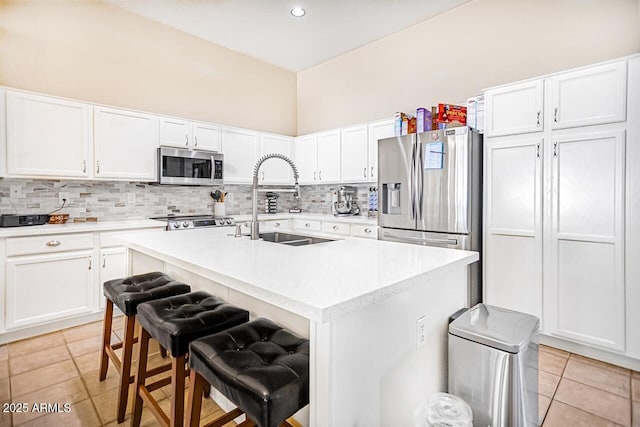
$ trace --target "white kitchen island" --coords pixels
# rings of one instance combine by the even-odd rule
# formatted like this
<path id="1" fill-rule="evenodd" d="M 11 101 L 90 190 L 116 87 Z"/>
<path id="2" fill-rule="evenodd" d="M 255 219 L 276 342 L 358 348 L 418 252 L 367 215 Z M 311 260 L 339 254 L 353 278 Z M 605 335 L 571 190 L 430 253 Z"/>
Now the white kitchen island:
<path id="1" fill-rule="evenodd" d="M 251 312 L 251 317 L 266 317 L 311 340 L 310 369 L 310 405 L 294 417 L 305 426 L 423 426 L 425 403 L 433 392 L 446 390 L 448 316 L 467 305 L 467 265 L 478 260 L 478 253 L 355 238 L 297 247 L 241 237 L 232 237 L 233 228 L 203 228 L 176 232 L 148 232 L 122 237 L 123 242 L 129 249 L 129 267 L 132 274 L 161 270 L 196 289 L 205 290 Z M 423 328 L 418 328 L 418 320 L 424 316 Z M 422 334 L 425 343 L 418 347 Z"/>

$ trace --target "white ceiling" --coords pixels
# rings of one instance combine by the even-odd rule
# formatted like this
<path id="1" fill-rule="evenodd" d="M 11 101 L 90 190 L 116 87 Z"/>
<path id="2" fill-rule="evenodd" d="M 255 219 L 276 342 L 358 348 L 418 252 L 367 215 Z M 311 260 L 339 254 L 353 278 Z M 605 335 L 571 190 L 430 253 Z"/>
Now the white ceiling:
<path id="1" fill-rule="evenodd" d="M 463 4 L 471 0 L 104 0 L 126 10 L 285 69 L 297 72 L 318 64 Z M 289 11 L 296 6 L 303 7 L 307 13 L 303 18 L 293 18 Z M 425 43 L 416 43 L 417 50 Z"/>

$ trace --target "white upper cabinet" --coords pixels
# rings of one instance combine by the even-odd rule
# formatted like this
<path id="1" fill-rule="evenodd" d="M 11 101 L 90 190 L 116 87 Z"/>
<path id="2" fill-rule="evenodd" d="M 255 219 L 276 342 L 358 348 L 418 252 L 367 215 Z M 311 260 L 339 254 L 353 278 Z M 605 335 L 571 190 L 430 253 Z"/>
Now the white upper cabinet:
<path id="1" fill-rule="evenodd" d="M 299 180 L 299 184 L 314 184 L 318 183 L 318 178 L 317 161 L 318 157 L 317 148 L 317 135 L 313 134 L 295 138 L 294 149 L 294 161 L 298 169 L 300 175 Z"/>
<path id="2" fill-rule="evenodd" d="M 160 145 L 186 149 L 193 149 L 221 152 L 221 132 L 218 126 L 211 124 L 199 122 L 194 122 L 178 118 L 164 117 L 160 117 Z"/>
<path id="3" fill-rule="evenodd" d="M 224 182 L 234 184 L 248 184 L 252 182 L 253 170 L 258 159 L 260 142 L 258 133 L 244 130 L 227 128 L 222 131 L 222 147 L 224 155 Z"/>
<path id="4" fill-rule="evenodd" d="M 623 61 L 561 74 L 553 77 L 547 81 L 549 97 L 549 111 L 552 129 L 559 129 L 624 121 L 626 117 L 626 97 L 627 61 Z"/>
<path id="5" fill-rule="evenodd" d="M 317 144 L 318 182 L 320 184 L 339 183 L 341 179 L 340 173 L 341 171 L 341 137 L 340 130 L 335 130 L 317 134 Z"/>
<path id="6" fill-rule="evenodd" d="M 293 173 L 289 164 L 281 159 L 274 158 L 266 160 L 262 165 L 260 170 L 259 181 L 262 184 L 288 184 L 293 183 Z M 266 134 L 261 134 L 260 157 L 265 155 L 274 153 L 281 154 L 290 158 L 292 138 L 282 136 Z"/>
<path id="7" fill-rule="evenodd" d="M 512 309 L 540 317 L 542 313 L 542 162 L 543 137 L 515 136 L 499 142 L 490 141 L 486 143 L 484 160 L 485 202 L 484 264 L 485 272 L 484 300 L 489 304 Z"/>
<path id="8" fill-rule="evenodd" d="M 86 104 L 49 97 L 9 91 L 6 96 L 7 110 L 7 174 L 18 176 L 86 177 L 89 175 L 91 122 L 90 117 L 90 107 Z"/>
<path id="9" fill-rule="evenodd" d="M 369 142 L 368 149 L 368 171 L 369 181 L 373 182 L 377 182 L 378 166 L 378 140 L 388 138 L 394 136 L 394 120 L 392 119 L 384 120 L 368 124 L 368 138 Z"/>
<path id="10" fill-rule="evenodd" d="M 550 217 L 550 230 L 545 249 L 548 262 L 545 271 L 545 290 L 544 294 L 545 320 L 550 333 L 577 341 L 616 350 L 625 350 L 625 306 L 623 229 L 624 213 L 625 146 L 623 129 L 558 136 L 552 139 Z"/>
<path id="11" fill-rule="evenodd" d="M 543 79 L 525 82 L 485 91 L 486 118 L 485 129 L 486 136 L 493 136 L 508 135 L 542 131 L 543 127 Z"/>
<path id="12" fill-rule="evenodd" d="M 348 183 L 367 182 L 369 178 L 368 153 L 368 130 L 367 125 L 361 125 L 341 129 L 341 182 Z"/>
<path id="13" fill-rule="evenodd" d="M 122 179 L 152 181 L 157 180 L 158 116 L 124 110 L 101 107 L 94 107 L 94 150 L 95 156 L 94 174 L 95 178 L 112 179 Z"/>
<path id="14" fill-rule="evenodd" d="M 192 122 L 191 131 L 192 129 L 192 148 L 201 150 L 221 152 L 221 132 L 219 127 L 209 124 L 197 122 Z"/>
<path id="15" fill-rule="evenodd" d="M 191 122 L 181 119 L 165 117 L 159 118 L 160 124 L 160 145 L 186 149 L 190 147 Z"/>

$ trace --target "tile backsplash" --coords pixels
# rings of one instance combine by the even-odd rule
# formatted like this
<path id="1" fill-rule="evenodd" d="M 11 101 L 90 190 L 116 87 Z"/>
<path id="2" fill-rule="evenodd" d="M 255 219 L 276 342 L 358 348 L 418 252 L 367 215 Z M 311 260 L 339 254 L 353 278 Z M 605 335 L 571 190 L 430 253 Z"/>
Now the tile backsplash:
<path id="1" fill-rule="evenodd" d="M 70 214 L 72 220 L 94 217 L 100 220 L 135 219 L 169 215 L 208 215 L 213 213 L 213 200 L 209 194 L 212 190 L 219 189 L 230 194 L 225 202 L 227 215 L 251 214 L 251 187 L 247 185 L 227 185 L 220 187 L 203 187 L 173 186 L 134 182 L 100 181 L 46 180 L 5 178 L 0 180 L 0 214 L 19 214 L 48 213 L 60 207 L 59 192 L 65 192 L 70 195 L 66 205 L 60 212 Z M 292 193 L 281 193 L 278 199 L 278 212 L 283 213 L 294 207 L 300 207 L 305 213 L 331 213 L 331 193 L 338 185 L 320 185 L 318 186 L 301 186 L 301 200 L 295 200 Z M 369 184 L 359 184 L 357 199 L 364 215 L 366 213 Z M 260 193 L 259 212 L 264 212 L 264 193 Z"/>

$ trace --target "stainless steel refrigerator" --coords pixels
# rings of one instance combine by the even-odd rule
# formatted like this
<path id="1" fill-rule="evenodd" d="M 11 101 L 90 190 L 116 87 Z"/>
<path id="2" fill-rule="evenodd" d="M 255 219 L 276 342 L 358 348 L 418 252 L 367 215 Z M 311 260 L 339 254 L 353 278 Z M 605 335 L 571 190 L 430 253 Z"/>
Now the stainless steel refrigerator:
<path id="1" fill-rule="evenodd" d="M 378 141 L 378 179 L 380 203 L 378 214 L 379 239 L 423 245 L 477 251 L 481 251 L 482 179 L 482 135 L 466 127 L 448 129 L 383 139 Z M 473 306 L 482 300 L 481 263 L 477 262 L 469 266 L 469 305 Z"/>

